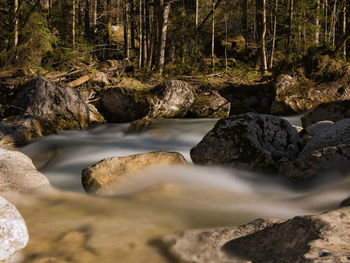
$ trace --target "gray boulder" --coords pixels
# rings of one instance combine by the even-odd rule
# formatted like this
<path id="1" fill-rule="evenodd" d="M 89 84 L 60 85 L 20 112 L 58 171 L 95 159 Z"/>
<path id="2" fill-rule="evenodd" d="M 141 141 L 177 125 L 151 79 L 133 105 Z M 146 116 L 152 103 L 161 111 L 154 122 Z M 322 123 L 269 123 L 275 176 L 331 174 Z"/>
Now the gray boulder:
<path id="1" fill-rule="evenodd" d="M 192 89 L 186 82 L 178 80 L 169 80 L 157 86 L 150 91 L 152 108 L 149 116 L 156 118 L 181 118 L 185 116 L 189 109 L 195 101 L 195 95 Z"/>
<path id="2" fill-rule="evenodd" d="M 89 109 L 86 103 L 81 98 L 78 92 L 74 88 L 64 87 L 55 84 L 44 77 L 39 77 L 34 79 L 23 87 L 19 88 L 17 93 L 14 95 L 14 99 L 11 103 L 11 111 L 8 112 L 7 116 L 24 115 L 29 115 L 34 117 L 40 124 L 44 134 L 50 134 L 55 133 L 60 130 L 69 129 L 83 129 L 88 127 L 89 123 Z"/>
<path id="3" fill-rule="evenodd" d="M 136 90 L 131 88 L 126 88 L 119 87 L 115 88 L 111 88 L 103 91 L 98 94 L 101 98 L 101 102 L 100 109 L 105 118 L 109 122 L 114 122 L 119 123 L 126 122 L 130 122 L 147 116 L 150 110 L 150 106 L 148 100 L 148 96 L 142 92 Z"/>
<path id="4" fill-rule="evenodd" d="M 29 240 L 29 236 L 26 225 L 22 217 L 16 208 L 10 203 L 4 199 L 5 198 L 0 197 L 0 222 L 1 226 L 0 231 L 0 261 L 6 260 L 12 255 L 26 246 Z"/>
<path id="5" fill-rule="evenodd" d="M 217 165 L 221 164 L 238 167 L 273 173 L 277 172 L 278 168 L 280 162 L 287 162 L 295 159 L 299 152 L 298 145 L 300 138 L 296 130 L 284 119 L 274 116 L 248 113 L 219 120 L 211 131 L 209 131 L 199 144 L 191 149 L 191 157 L 194 163 L 199 164 L 206 164 Z"/>
<path id="6" fill-rule="evenodd" d="M 298 217 L 288 220 L 268 220 L 258 219 L 249 224 L 238 227 L 227 228 L 223 228 L 215 230 L 190 230 L 183 233 L 167 236 L 162 240 L 167 246 L 170 253 L 178 259 L 178 262 L 191 263 L 232 263 L 255 262 L 283 263 L 296 262 L 350 262 L 350 207 L 345 207 L 340 209 L 314 216 L 304 216 Z"/>
<path id="7" fill-rule="evenodd" d="M 324 103 L 320 105 L 316 108 L 309 112 L 304 115 L 301 119 L 304 128 L 305 128 L 311 125 L 311 124 L 326 120 L 335 122 L 345 118 L 350 118 L 350 100 L 346 100 L 342 101 L 338 100 L 339 101 L 335 101 L 328 103 Z"/>
<path id="8" fill-rule="evenodd" d="M 194 103 L 189 109 L 185 117 L 194 118 L 224 118 L 229 116 L 230 110 L 230 103 L 216 91 L 212 91 L 210 92 L 201 92 L 197 95 Z"/>

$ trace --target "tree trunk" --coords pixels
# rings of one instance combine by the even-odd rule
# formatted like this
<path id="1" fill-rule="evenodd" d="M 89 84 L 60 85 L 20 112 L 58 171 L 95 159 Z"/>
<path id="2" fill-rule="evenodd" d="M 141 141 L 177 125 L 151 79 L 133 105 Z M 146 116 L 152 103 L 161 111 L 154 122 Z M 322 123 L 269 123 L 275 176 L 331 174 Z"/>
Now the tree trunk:
<path id="1" fill-rule="evenodd" d="M 196 32 L 199 32 L 206 22 L 212 15 L 218 7 L 222 1 L 223 0 L 217 0 L 214 10 L 212 8 L 211 10 L 205 18 L 199 25 L 196 29 Z"/>
<path id="2" fill-rule="evenodd" d="M 112 7 L 111 0 L 107 0 L 107 31 L 109 44 L 113 43 L 112 42 L 112 20 L 111 13 Z"/>
<path id="3" fill-rule="evenodd" d="M 320 28 L 320 0 L 315 0 L 317 1 L 316 14 L 316 22 L 315 20 L 316 25 L 315 38 L 315 43 L 317 47 L 319 44 Z"/>
<path id="4" fill-rule="evenodd" d="M 95 35 L 97 32 L 97 12 L 98 0 L 94 0 L 94 1 L 93 5 L 94 3 L 93 9 L 94 7 L 93 12 L 93 30 Z"/>
<path id="5" fill-rule="evenodd" d="M 18 29 L 19 31 L 18 26 L 19 26 L 18 19 L 18 9 L 19 5 L 18 0 L 14 0 L 14 47 L 17 47 L 18 43 Z"/>
<path id="6" fill-rule="evenodd" d="M 131 48 L 134 49 L 135 49 L 135 3 L 134 1 L 136 0 L 131 0 L 130 3 L 131 17 L 130 15 L 131 25 L 130 30 L 131 32 L 130 31 L 131 39 Z"/>
<path id="7" fill-rule="evenodd" d="M 274 55 L 276 39 L 277 29 L 277 20 L 278 4 L 278 0 L 275 0 L 274 18 L 273 30 L 273 34 L 272 45 L 271 52 L 270 65 L 269 65 L 271 69 L 273 67 Z"/>
<path id="8" fill-rule="evenodd" d="M 346 33 L 346 28 L 347 18 L 346 14 L 347 10 L 347 2 L 348 1 L 344 0 L 343 7 L 343 37 Z M 346 41 L 345 41 L 343 49 L 343 57 L 346 58 Z"/>
<path id="9" fill-rule="evenodd" d="M 197 29 L 199 22 L 199 0 L 196 0 L 195 13 L 195 25 Z"/>
<path id="10" fill-rule="evenodd" d="M 325 37 L 324 35 L 325 40 L 325 44 L 328 43 L 328 0 L 325 0 L 325 27 L 324 25 L 325 31 Z"/>
<path id="11" fill-rule="evenodd" d="M 142 28 L 142 0 L 139 0 L 139 59 L 138 63 L 139 65 L 139 69 L 143 68 L 142 67 L 142 45 L 143 47 L 142 42 L 143 39 L 142 34 L 143 29 Z"/>
<path id="12" fill-rule="evenodd" d="M 335 0 L 334 3 L 332 15 L 331 19 L 331 23 L 330 30 L 332 42 L 332 46 L 335 46 L 336 36 L 335 37 L 336 31 L 336 13 L 337 0 Z"/>
<path id="13" fill-rule="evenodd" d="M 159 50 L 159 72 L 162 76 L 164 67 L 165 61 L 165 50 L 167 37 L 168 21 L 170 10 L 170 1 L 168 0 L 164 0 L 163 13 L 163 20 L 161 34 L 161 38 Z"/>
<path id="14" fill-rule="evenodd" d="M 150 69 L 152 68 L 152 64 L 154 48 L 154 35 L 155 29 L 154 25 L 155 15 L 155 7 L 153 4 L 153 9 L 149 10 L 150 15 L 149 16 L 150 20 L 149 21 L 150 26 L 149 37 L 149 46 L 148 53 L 147 68 Z"/>
<path id="15" fill-rule="evenodd" d="M 242 28 L 242 32 L 244 37 L 247 37 L 248 29 L 248 20 L 247 22 L 248 16 L 248 5 L 247 0 L 241 0 L 242 15 L 241 20 Z"/>
<path id="16" fill-rule="evenodd" d="M 85 38 L 89 39 L 90 37 L 90 4 L 89 0 L 85 0 L 86 5 L 85 9 L 84 22 L 84 28 Z"/>
<path id="17" fill-rule="evenodd" d="M 72 0 L 72 46 L 74 51 L 76 47 L 76 33 L 75 28 L 76 26 L 75 27 L 76 22 L 75 24 L 76 12 L 76 0 Z"/>
<path id="18" fill-rule="evenodd" d="M 215 65 L 215 0 L 212 0 L 212 24 L 211 47 L 211 51 L 212 65 L 214 71 Z"/>
<path id="19" fill-rule="evenodd" d="M 125 0 L 124 17 L 124 54 L 127 59 L 129 58 L 129 0 Z"/>
<path id="20" fill-rule="evenodd" d="M 267 70 L 267 63 L 266 48 L 265 44 L 266 26 L 266 0 L 256 0 L 256 14 L 257 28 L 258 34 L 260 55 L 260 59 L 258 59 L 258 64 L 263 74 L 265 74 Z"/>
<path id="21" fill-rule="evenodd" d="M 289 23 L 288 38 L 288 42 L 287 46 L 288 52 L 289 53 L 291 52 L 291 48 L 292 34 L 293 17 L 294 1 L 295 0 L 290 0 L 289 9 Z"/>

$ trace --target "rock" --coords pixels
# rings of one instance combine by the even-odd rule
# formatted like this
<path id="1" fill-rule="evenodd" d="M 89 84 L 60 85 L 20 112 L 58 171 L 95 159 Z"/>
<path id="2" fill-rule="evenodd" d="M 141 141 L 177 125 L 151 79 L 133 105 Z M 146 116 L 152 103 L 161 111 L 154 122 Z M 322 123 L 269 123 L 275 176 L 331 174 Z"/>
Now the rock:
<path id="1" fill-rule="evenodd" d="M 191 88 L 186 82 L 178 80 L 169 80 L 157 86 L 150 91 L 151 97 L 151 102 L 152 108 L 149 116 L 156 118 L 180 118 L 184 117 L 189 109 L 195 101 L 195 97 L 194 93 Z"/>
<path id="2" fill-rule="evenodd" d="M 230 103 L 224 98 L 216 91 L 210 92 L 205 92 L 197 94 L 194 104 L 190 107 L 185 117 L 194 118 L 224 118 L 229 116 L 230 108 Z"/>
<path id="3" fill-rule="evenodd" d="M 343 119 L 334 124 L 319 130 L 318 132 L 314 131 L 315 133 L 307 142 L 304 148 L 297 158 L 293 161 L 280 166 L 280 173 L 289 178 L 298 181 L 308 180 L 328 170 L 341 169 L 350 164 L 350 119 Z"/>
<path id="4" fill-rule="evenodd" d="M 108 77 L 105 73 L 101 72 L 98 72 L 94 74 L 91 80 L 94 83 L 98 84 L 103 85 L 103 86 L 108 85 L 110 84 L 108 78 Z"/>
<path id="5" fill-rule="evenodd" d="M 342 201 L 340 205 L 341 207 L 350 206 L 350 197 L 348 197 L 348 198 Z"/>
<path id="6" fill-rule="evenodd" d="M 85 102 L 81 98 L 78 92 L 73 88 L 58 86 L 44 77 L 38 77 L 29 82 L 23 87 L 19 88 L 17 94 L 15 94 L 14 99 L 11 103 L 12 109 L 8 114 L 8 116 L 19 115 L 29 115 L 38 120 L 42 128 L 43 134 L 50 134 L 55 133 L 60 130 L 69 129 L 83 129 L 88 127 L 89 121 L 89 110 Z"/>
<path id="7" fill-rule="evenodd" d="M 106 121 L 102 114 L 97 110 L 95 106 L 89 103 L 87 104 L 89 111 L 89 124 L 95 125 L 100 124 L 106 123 Z"/>
<path id="8" fill-rule="evenodd" d="M 125 88 L 111 88 L 103 91 L 99 94 L 101 98 L 101 112 L 105 118 L 109 122 L 115 122 L 119 123 L 124 122 L 130 122 L 145 117 L 149 112 L 150 106 L 146 95 L 133 89 Z"/>
<path id="9" fill-rule="evenodd" d="M 317 133 L 326 128 L 328 128 L 335 123 L 332 121 L 319 121 L 307 127 L 306 130 L 307 134 L 311 135 L 309 136 L 313 136 Z"/>
<path id="10" fill-rule="evenodd" d="M 167 236 L 163 240 L 168 247 L 171 254 L 177 258 L 179 262 L 190 263 L 217 263 L 262 262 L 280 263 L 299 262 L 349 262 L 350 258 L 350 207 L 345 207 L 340 209 L 314 216 L 300 216 L 287 220 L 267 220 L 259 219 L 248 224 L 238 227 L 218 229 L 209 231 L 205 230 L 190 230 L 180 234 Z"/>
<path id="11" fill-rule="evenodd" d="M 0 197 L 0 222 L 1 226 L 0 231 L 0 261 L 6 260 L 12 255 L 26 246 L 29 240 L 29 236 L 26 225 L 22 217 L 16 208 L 10 203 L 4 199 L 5 198 Z"/>
<path id="12" fill-rule="evenodd" d="M 82 171 L 82 181 L 85 191 L 90 193 L 105 194 L 113 194 L 115 191 L 115 187 L 121 184 L 131 177 L 137 172 L 147 167 L 159 165 L 183 165 L 187 164 L 186 160 L 181 154 L 177 153 L 159 151 L 157 152 L 153 152 L 122 157 L 117 157 L 105 159 L 92 166 L 87 168 Z"/>
<path id="13" fill-rule="evenodd" d="M 350 87 L 344 85 L 340 82 L 336 82 L 326 83 L 328 82 L 317 83 L 310 79 L 304 78 L 293 77 L 283 74 L 277 78 L 275 85 L 276 93 L 276 97 L 271 107 L 271 113 L 274 114 L 284 115 L 291 114 L 300 114 L 311 110 L 323 103 L 328 103 L 337 100 L 350 100 Z"/>
<path id="14" fill-rule="evenodd" d="M 263 229 L 280 220 L 262 219 L 258 219 L 240 227 L 231 227 L 215 229 L 201 230 L 188 230 L 181 233 L 171 234 L 164 237 L 162 241 L 168 249 L 171 255 L 175 257 L 178 262 L 187 263 L 222 263 L 245 262 L 247 261 L 236 261 L 231 259 L 222 249 L 223 245 L 233 239 L 250 234 Z"/>
<path id="15" fill-rule="evenodd" d="M 0 148 L 0 194 L 5 197 L 10 199 L 19 195 L 23 198 L 22 194 L 31 194 L 38 193 L 51 190 L 50 183 L 44 175 L 37 171 L 33 163 L 30 158 L 23 154 L 17 151 L 12 151 L 5 149 Z"/>
<path id="16" fill-rule="evenodd" d="M 42 129 L 39 121 L 31 116 L 14 116 L 3 119 L 0 123 L 0 138 L 11 138 L 10 142 L 11 141 L 18 146 L 21 146 L 29 143 L 43 135 Z"/>
<path id="17" fill-rule="evenodd" d="M 154 119 L 146 117 L 139 120 L 136 120 L 131 123 L 126 133 L 127 134 L 136 134 L 141 133 L 145 131 L 153 124 L 154 124 Z"/>
<path id="18" fill-rule="evenodd" d="M 350 100 L 341 101 L 337 100 L 339 101 L 335 101 L 328 103 L 324 103 L 320 105 L 311 111 L 302 116 L 301 119 L 303 127 L 307 127 L 314 123 L 316 123 L 322 121 L 326 121 L 326 120 L 335 122 L 345 118 L 350 118 Z"/>
<path id="19" fill-rule="evenodd" d="M 199 164 L 208 164 L 215 165 L 222 164 L 242 168 L 248 168 L 254 170 L 271 173 L 277 173 L 279 162 L 290 161 L 294 159 L 299 152 L 298 143 L 300 139 L 296 130 L 284 119 L 274 116 L 248 113 L 219 120 L 211 131 L 209 131 L 199 144 L 191 149 L 191 157 L 194 163 Z"/>

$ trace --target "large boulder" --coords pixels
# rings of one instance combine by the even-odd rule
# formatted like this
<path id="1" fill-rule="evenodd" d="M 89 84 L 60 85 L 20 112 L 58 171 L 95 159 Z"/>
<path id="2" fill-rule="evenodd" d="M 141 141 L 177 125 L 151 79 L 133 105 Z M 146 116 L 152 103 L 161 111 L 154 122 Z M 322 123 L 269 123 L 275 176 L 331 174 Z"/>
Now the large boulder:
<path id="1" fill-rule="evenodd" d="M 288 220 L 265 220 L 259 219 L 248 224 L 239 227 L 225 228 L 214 230 L 190 230 L 183 233 L 167 236 L 163 240 L 169 249 L 170 253 L 177 258 L 179 262 L 188 263 L 223 263 L 256 262 L 286 263 L 293 262 L 349 262 L 350 258 L 350 207 L 345 207 L 337 210 L 314 216 L 301 216 Z"/>
<path id="2" fill-rule="evenodd" d="M 300 139 L 296 129 L 291 126 L 286 120 L 275 116 L 255 114 L 256 113 L 248 113 L 219 120 L 211 131 L 209 131 L 199 144 L 191 149 L 191 157 L 194 163 L 199 164 L 206 164 L 217 165 L 222 164 L 242 168 L 252 169 L 258 171 L 274 173 L 278 171 L 279 163 L 293 160 L 299 152 L 298 145 Z"/>
<path id="3" fill-rule="evenodd" d="M 288 114 L 301 114 L 316 108 L 319 104 L 331 102 L 337 100 L 350 100 L 350 86 L 344 85 L 340 82 L 335 82 L 329 83 L 325 82 L 321 83 L 317 83 L 310 79 L 294 77 L 284 74 L 277 77 L 275 85 L 276 97 L 271 107 L 271 113 L 283 115 Z"/>
<path id="4" fill-rule="evenodd" d="M 182 154 L 170 152 L 159 151 L 157 152 L 153 152 L 122 157 L 117 157 L 105 159 L 92 166 L 87 168 L 82 171 L 82 183 L 85 190 L 90 193 L 105 194 L 113 194 L 117 191 L 117 187 L 126 181 L 136 173 L 142 169 L 153 166 L 162 165 L 183 165 L 188 164 Z"/>
<path id="5" fill-rule="evenodd" d="M 29 236 L 26 225 L 21 215 L 15 207 L 10 203 L 4 199 L 5 198 L 0 197 L 0 222 L 1 226 L 0 231 L 0 261 L 6 260 L 12 255 L 26 246 L 29 240 Z"/>
<path id="6" fill-rule="evenodd" d="M 11 109 L 7 114 L 7 116 L 23 115 L 29 115 L 34 117 L 40 124 L 44 134 L 48 134 L 55 133 L 60 130 L 69 129 L 83 129 L 88 127 L 89 123 L 89 109 L 86 103 L 81 98 L 78 92 L 74 88 L 64 87 L 55 84 L 44 77 L 38 77 L 18 89 L 11 104 Z"/>
<path id="7" fill-rule="evenodd" d="M 194 118 L 224 118 L 229 116 L 230 108 L 230 103 L 216 91 L 212 91 L 210 92 L 201 92 L 197 95 L 194 103 L 189 109 L 185 117 Z"/>
<path id="8" fill-rule="evenodd" d="M 101 98 L 101 106 L 100 104 L 101 112 L 105 118 L 109 122 L 117 122 L 115 123 L 130 122 L 145 117 L 149 113 L 150 107 L 148 100 L 148 96 L 142 92 L 136 90 L 131 88 L 126 88 L 119 87 L 115 88 L 111 88 L 103 91 L 98 94 Z"/>
<path id="9" fill-rule="evenodd" d="M 301 119 L 303 127 L 306 128 L 315 123 L 322 121 L 331 121 L 335 122 L 345 118 L 350 118 L 350 100 L 348 100 L 342 101 L 338 100 L 333 102 L 328 103 L 324 103 L 320 105 L 311 111 L 302 116 Z"/>
<path id="10" fill-rule="evenodd" d="M 151 103 L 152 108 L 149 116 L 157 118 L 180 118 L 184 117 L 189 109 L 195 101 L 195 95 L 192 89 L 186 82 L 178 80 L 169 80 L 157 86 L 150 91 Z"/>
<path id="11" fill-rule="evenodd" d="M 24 194 L 32 194 L 46 192 L 51 189 L 50 183 L 44 175 L 37 171 L 31 159 L 25 155 L 17 151 L 12 151 L 5 149 L 0 148 L 0 194 L 5 197 L 10 199 L 15 198 Z"/>
<path id="12" fill-rule="evenodd" d="M 292 163 L 284 163 L 280 168 L 280 173 L 294 180 L 301 181 L 307 180 L 328 170 L 340 169 L 349 165 L 350 163 L 350 119 L 344 119 L 333 124 L 322 128 L 309 139 L 304 148 L 297 158 Z"/>

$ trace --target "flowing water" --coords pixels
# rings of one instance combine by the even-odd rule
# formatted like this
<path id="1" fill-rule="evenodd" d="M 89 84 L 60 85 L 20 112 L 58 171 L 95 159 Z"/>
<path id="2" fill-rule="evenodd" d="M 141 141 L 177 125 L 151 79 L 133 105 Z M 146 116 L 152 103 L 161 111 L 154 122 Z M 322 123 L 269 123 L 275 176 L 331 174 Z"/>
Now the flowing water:
<path id="1" fill-rule="evenodd" d="M 81 185 L 81 170 L 105 158 L 160 150 L 180 152 L 190 162 L 189 152 L 215 124 L 216 120 L 209 119 L 185 120 L 160 120 L 151 125 L 147 131 L 138 135 L 126 135 L 127 124 L 104 125 L 85 131 L 68 131 L 41 139 L 25 147 L 21 150 L 34 159 L 40 168 L 54 186 L 65 191 L 19 207 L 27 223 L 31 238 L 28 247 L 12 261 L 15 262 L 33 262 L 37 263 L 58 262 L 174 262 L 160 242 L 161 237 L 166 234 L 191 228 L 200 228 L 239 225 L 259 217 L 268 217 L 287 218 L 299 215 L 319 213 L 338 206 L 341 201 L 350 195 L 350 180 L 335 173 L 326 175 L 307 187 L 302 188 L 291 185 L 278 178 L 216 167 L 182 166 L 143 169 L 140 174 L 126 184 L 117 196 L 109 197 L 86 196 Z M 297 125 L 301 124 L 299 118 L 291 118 L 291 122 Z"/>

